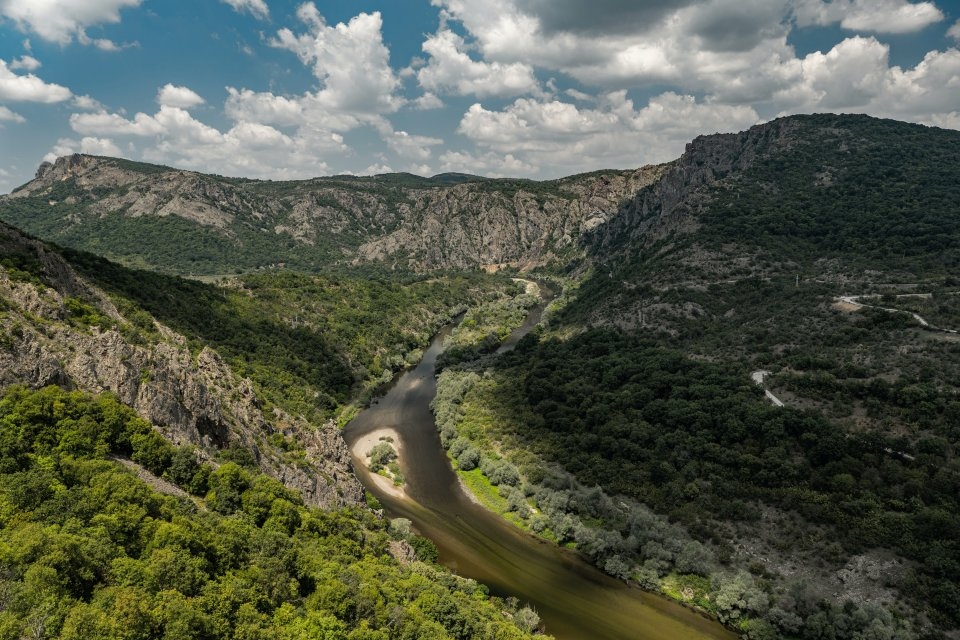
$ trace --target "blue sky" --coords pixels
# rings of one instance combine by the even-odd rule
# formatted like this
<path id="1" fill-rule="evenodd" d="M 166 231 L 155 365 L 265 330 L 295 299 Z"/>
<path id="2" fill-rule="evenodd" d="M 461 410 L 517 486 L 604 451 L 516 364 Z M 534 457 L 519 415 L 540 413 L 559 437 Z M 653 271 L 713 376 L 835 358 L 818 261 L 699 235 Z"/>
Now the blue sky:
<path id="1" fill-rule="evenodd" d="M 601 168 L 629 168 L 676 158 L 695 135 L 740 130 L 779 115 L 829 111 L 862 113 L 960 129 L 960 2 L 890 0 L 427 0 L 286 2 L 279 0 L 0 0 L 0 193 L 29 180 L 41 160 L 76 152 L 118 156 L 226 175 L 282 179 L 334 174 L 406 171 L 427 175 L 449 171 L 548 178 Z"/>

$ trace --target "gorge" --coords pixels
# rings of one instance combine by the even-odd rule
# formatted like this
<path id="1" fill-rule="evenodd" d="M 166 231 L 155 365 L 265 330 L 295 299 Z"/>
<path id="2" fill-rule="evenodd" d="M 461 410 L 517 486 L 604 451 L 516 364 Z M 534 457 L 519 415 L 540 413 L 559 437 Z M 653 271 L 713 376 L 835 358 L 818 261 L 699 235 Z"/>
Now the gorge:
<path id="1" fill-rule="evenodd" d="M 41 167 L 36 179 L 0 200 L 1 227 L 0 380 L 6 389 L 54 384 L 69 390 L 114 394 L 200 465 L 260 474 L 297 491 L 304 504 L 285 496 L 307 523 L 308 507 L 365 512 L 359 475 L 389 516 L 407 518 L 438 546 L 441 563 L 491 589 L 433 572 L 460 605 L 472 598 L 490 605 L 468 628 L 509 625 L 528 601 L 556 637 L 703 637 L 792 638 L 942 638 L 960 626 L 958 438 L 960 351 L 955 335 L 930 327 L 960 327 L 957 132 L 865 117 L 824 114 L 777 119 L 738 134 L 701 136 L 674 162 L 633 170 L 605 171 L 542 182 L 457 175 L 426 178 L 400 174 L 277 182 L 211 176 L 111 158 L 75 155 Z M 408 501 L 378 491 L 345 445 L 382 426 L 398 432 Z M 536 277 L 562 288 L 544 325 L 529 322 L 497 353 L 496 344 L 516 324 L 524 293 L 514 277 Z M 441 347 L 433 333 L 469 309 L 472 337 L 442 358 L 443 423 L 439 431 L 429 410 Z M 473 477 L 505 505 L 502 515 L 539 534 L 536 538 L 465 498 L 451 465 L 465 449 L 473 453 Z M 226 518 L 266 523 L 257 492 L 225 507 L 214 487 L 195 485 L 195 505 L 220 505 Z M 392 570 L 403 563 L 385 551 L 403 540 L 382 521 L 355 537 Z M 107 606 L 91 595 L 120 587 L 121 574 L 103 569 L 93 585 L 60 600 L 67 607 Z M 16 473 L 44 474 L 70 447 L 18 456 Z M 290 565 L 297 592 L 287 604 L 307 612 L 316 575 Z M 27 505 L 6 526 L 48 513 L 19 494 L 12 478 L 6 494 Z M 353 573 L 341 581 L 353 602 L 371 602 Z M 749 376 L 757 370 L 784 407 L 771 406 Z M 455 616 L 444 622 L 428 618 L 454 637 L 470 637 Z M 721 625 L 626 582 L 716 615 Z M 17 621 L 38 613 L 39 602 L 18 600 Z M 335 615 L 359 635 L 362 617 L 353 610 Z M 878 306 L 835 304 L 851 294 L 878 299 Z M 11 589 L 27 589 L 27 569 L 16 569 Z M 381 398 L 374 390 L 408 367 Z M 414 559 L 405 571 L 441 571 Z M 621 579 L 602 575 L 564 546 Z M 362 618 L 386 634 L 391 622 Z M 273 617 L 280 601 L 259 612 Z"/>

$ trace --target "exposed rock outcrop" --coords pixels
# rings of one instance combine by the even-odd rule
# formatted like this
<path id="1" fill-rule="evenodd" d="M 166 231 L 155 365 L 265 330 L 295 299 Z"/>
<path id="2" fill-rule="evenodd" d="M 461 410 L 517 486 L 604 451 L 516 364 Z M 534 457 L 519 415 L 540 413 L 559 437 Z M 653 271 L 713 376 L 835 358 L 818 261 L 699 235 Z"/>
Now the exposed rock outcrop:
<path id="1" fill-rule="evenodd" d="M 524 269 L 551 263 L 564 251 L 580 254 L 576 241 L 586 232 L 607 222 L 637 190 L 654 182 L 661 172 L 661 167 L 646 167 L 630 172 L 614 172 L 569 178 L 551 183 L 548 192 L 518 187 L 513 193 L 505 189 L 488 189 L 481 183 L 468 183 L 442 189 L 411 191 L 412 202 L 403 209 L 399 228 L 391 233 L 364 243 L 357 251 L 357 261 L 386 261 L 397 258 L 406 259 L 407 265 L 416 268 L 445 267 L 466 268 L 494 264 L 509 264 Z"/>
<path id="2" fill-rule="evenodd" d="M 650 182 L 638 191 L 615 216 L 610 216 L 607 224 L 598 227 L 584 240 L 594 253 L 605 254 L 615 253 L 625 247 L 635 248 L 647 247 L 675 233 L 693 232 L 698 228 L 697 216 L 710 201 L 709 188 L 727 177 L 744 171 L 759 157 L 782 149 L 788 145 L 798 125 L 795 120 L 781 119 L 734 134 L 717 134 L 698 137 L 686 145 L 684 154 L 677 160 L 665 167 L 657 180 Z"/>
<path id="3" fill-rule="evenodd" d="M 236 180 L 115 159 L 76 154 L 42 165 L 35 179 L 0 200 L 19 206 L 9 207 L 5 219 L 30 232 L 43 233 L 45 238 L 95 252 L 105 249 L 96 230 L 104 216 L 123 216 L 127 229 L 151 224 L 150 218 L 178 217 L 188 222 L 199 233 L 212 235 L 212 241 L 197 242 L 207 248 L 228 239 L 234 259 L 248 249 L 270 263 L 270 256 L 283 255 L 292 247 L 317 251 L 312 260 L 346 260 L 356 262 L 383 262 L 421 270 L 507 264 L 526 268 L 583 257 L 579 239 L 586 232 L 606 223 L 636 191 L 654 182 L 662 172 L 662 167 L 646 167 L 631 171 L 603 171 L 551 181 L 491 180 L 461 175 L 456 182 L 395 175 L 366 178 L 339 177 L 287 182 Z M 125 258 L 140 264 L 151 264 L 142 247 L 124 247 Z M 177 254 L 173 244 L 167 254 Z"/>
<path id="4" fill-rule="evenodd" d="M 164 436 L 176 443 L 192 443 L 211 456 L 217 450 L 237 443 L 253 452 L 262 470 L 290 487 L 300 490 L 308 503 L 330 508 L 362 501 L 362 489 L 352 472 L 350 455 L 335 424 L 313 425 L 276 409 L 267 417 L 249 380 L 238 378 L 217 353 L 208 348 L 192 354 L 185 338 L 164 327 L 157 327 L 162 337 L 159 341 L 135 341 L 118 330 L 74 321 L 67 310 L 67 299 L 80 299 L 122 327 L 124 319 L 105 294 L 84 282 L 59 255 L 5 225 L 0 225 L 0 243 L 6 255 L 19 254 L 40 264 L 44 284 L 13 276 L 3 268 L 0 274 L 0 387 L 21 383 L 37 387 L 52 384 L 94 392 L 110 391 L 152 423 Z M 288 461 L 282 452 L 271 447 L 266 438 L 277 429 L 301 442 L 306 452 L 306 464 Z"/>

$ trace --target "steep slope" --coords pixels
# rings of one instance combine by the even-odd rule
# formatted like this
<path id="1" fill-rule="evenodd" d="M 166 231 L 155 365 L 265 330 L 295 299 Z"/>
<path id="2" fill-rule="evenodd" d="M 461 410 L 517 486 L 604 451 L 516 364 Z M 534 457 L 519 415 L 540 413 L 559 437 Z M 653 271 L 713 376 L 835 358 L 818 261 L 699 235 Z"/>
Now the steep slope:
<path id="1" fill-rule="evenodd" d="M 216 285 L 145 271 L 134 271 L 89 254 L 63 250 L 75 268 L 132 309 L 142 311 L 189 338 L 193 351 L 212 346 L 223 356 L 237 373 L 250 377 L 265 400 L 317 423 L 343 414 L 374 387 L 389 380 L 396 371 L 416 361 L 434 332 L 467 306 L 506 295 L 519 287 L 507 278 L 477 273 L 445 276 L 396 278 L 371 277 L 365 272 L 345 271 L 310 275 L 278 270 L 222 280 Z"/>
<path id="2" fill-rule="evenodd" d="M 4 425 L 0 459 L 0 543 L 4 569 L 0 581 L 4 600 L 0 621 L 4 638 L 58 638 L 64 640 L 115 638 L 218 640 L 337 638 L 493 638 L 519 640 L 550 638 L 537 632 L 538 616 L 528 607 L 488 595 L 486 587 L 435 566 L 436 548 L 428 541 L 364 509 L 321 510 L 304 506 L 301 495 L 262 475 L 231 462 L 218 466 L 199 464 L 189 450 L 172 448 L 132 411 L 107 395 L 94 396 L 50 387 L 39 391 L 12 389 L 0 396 L 0 424 Z M 117 463 L 117 458 L 138 460 L 153 473 L 168 476 L 179 488 L 141 470 L 145 483 Z"/>
<path id="3" fill-rule="evenodd" d="M 841 269 L 847 272 L 875 270 L 912 277 L 933 271 L 942 274 L 960 265 L 960 221 L 955 210 L 960 187 L 955 177 L 960 165 L 960 132 L 862 116 L 824 114 L 782 118 L 740 133 L 697 137 L 656 183 L 640 190 L 620 213 L 585 239 L 596 254 L 652 258 L 651 248 L 664 265 L 695 267 L 703 276 L 721 277 L 739 270 L 758 275 L 783 267 L 819 272 Z"/>
<path id="4" fill-rule="evenodd" d="M 35 179 L 0 200 L 0 219 L 45 239 L 98 254 L 126 264 L 181 274 L 223 274 L 280 264 L 309 271 L 332 263 L 373 261 L 420 270 L 437 268 L 511 264 L 529 267 L 569 260 L 583 254 L 575 241 L 584 232 L 602 223 L 631 195 L 658 175 L 659 169 L 599 172 L 550 182 L 491 180 L 454 174 L 427 179 L 400 173 L 361 179 L 348 176 L 289 182 L 230 179 L 109 158 L 75 155 L 41 166 Z"/>
<path id="5" fill-rule="evenodd" d="M 663 167 L 645 167 L 635 171 L 623 172 L 601 172 L 546 182 L 495 180 L 462 184 L 446 189 L 411 192 L 412 204 L 404 210 L 396 230 L 382 237 L 369 240 L 358 249 L 358 258 L 365 261 L 385 261 L 406 257 L 409 264 L 419 267 L 448 267 L 461 268 L 513 266 L 526 269 L 542 266 L 564 266 L 581 258 L 583 252 L 577 241 L 582 235 L 603 224 L 616 212 L 621 202 L 641 188 L 655 182 Z"/>
<path id="6" fill-rule="evenodd" d="M 141 310 L 124 315 L 104 292 L 79 275 L 57 252 L 3 224 L 0 228 L 0 251 L 4 268 L 0 270 L 0 341 L 0 386 L 19 384 L 38 386 L 53 384 L 95 392 L 110 391 L 156 426 L 171 442 L 195 444 L 212 457 L 233 445 L 253 452 L 262 471 L 301 491 L 309 504 L 328 506 L 355 504 L 362 499 L 362 489 L 353 475 L 349 456 L 335 423 L 314 424 L 275 408 L 267 415 L 249 380 L 238 377 L 212 348 L 191 351 L 187 338 L 156 322 Z M 281 444 L 288 439 L 300 443 L 303 460 L 292 459 L 282 448 L 270 445 L 271 434 L 282 433 Z"/>
<path id="7" fill-rule="evenodd" d="M 474 484 L 497 484 L 504 512 L 532 530 L 574 545 L 608 572 L 714 613 L 750 637 L 952 637 L 960 626 L 960 374 L 959 213 L 960 132 L 856 116 L 817 115 L 784 118 L 738 134 L 698 137 L 658 181 L 641 190 L 614 216 L 586 236 L 594 273 L 568 289 L 551 316 L 548 330 L 525 341 L 512 354 L 461 364 L 440 377 L 436 410 L 442 440 L 458 458 L 467 450 Z"/>
<path id="8" fill-rule="evenodd" d="M 94 392 L 110 391 L 153 423 L 172 441 L 196 443 L 212 457 L 233 449 L 252 451 L 263 470 L 302 492 L 312 505 L 354 504 L 362 496 L 335 421 L 347 419 L 374 389 L 415 360 L 438 328 L 469 305 L 497 299 L 521 288 L 507 278 L 479 274 L 400 280 L 368 279 L 361 275 L 303 275 L 282 270 L 225 281 L 219 286 L 148 272 L 130 270 L 90 254 L 54 249 L 0 222 L 0 387 L 18 384 L 41 386 L 53 384 Z"/>
<path id="9" fill-rule="evenodd" d="M 824 114 L 783 118 L 737 134 L 701 136 L 689 144 L 683 156 L 667 168 L 660 180 L 641 190 L 609 222 L 591 231 L 583 239 L 595 264 L 604 265 L 584 287 L 570 314 L 578 322 L 612 320 L 629 325 L 668 315 L 681 319 L 703 311 L 699 302 L 652 294 L 685 286 L 698 287 L 753 278 L 846 284 L 854 291 L 874 283 L 915 283 L 934 278 L 942 280 L 960 268 L 960 217 L 957 213 L 960 132 L 867 117 Z"/>

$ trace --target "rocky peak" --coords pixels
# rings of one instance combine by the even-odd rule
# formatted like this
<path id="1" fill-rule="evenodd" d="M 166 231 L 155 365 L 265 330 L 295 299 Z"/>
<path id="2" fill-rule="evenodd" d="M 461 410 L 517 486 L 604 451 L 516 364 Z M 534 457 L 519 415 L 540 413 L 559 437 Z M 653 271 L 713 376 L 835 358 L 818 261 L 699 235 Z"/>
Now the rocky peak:
<path id="1" fill-rule="evenodd" d="M 97 167 L 98 159 L 93 156 L 82 154 L 75 154 L 59 157 L 52 163 L 45 161 L 39 167 L 36 173 L 35 179 L 49 182 L 66 179 L 84 174 Z"/>
<path id="2" fill-rule="evenodd" d="M 39 166 L 35 174 L 35 180 L 40 180 L 51 170 L 54 165 L 48 161 L 43 161 Z"/>

